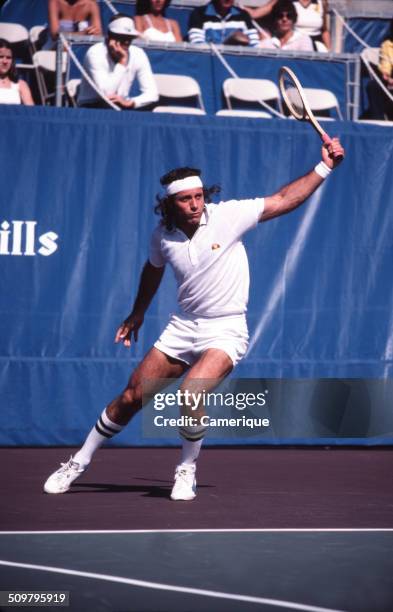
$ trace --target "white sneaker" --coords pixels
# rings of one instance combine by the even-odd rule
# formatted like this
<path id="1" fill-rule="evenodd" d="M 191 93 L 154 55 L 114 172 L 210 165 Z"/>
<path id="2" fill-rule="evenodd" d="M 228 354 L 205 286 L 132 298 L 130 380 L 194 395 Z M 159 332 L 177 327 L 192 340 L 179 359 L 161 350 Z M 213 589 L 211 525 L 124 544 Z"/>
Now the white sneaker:
<path id="1" fill-rule="evenodd" d="M 44 484 L 44 492 L 51 494 L 56 494 L 65 493 L 70 487 L 74 480 L 76 480 L 87 468 L 87 466 L 83 467 L 78 463 L 74 461 L 73 462 L 72 455 L 67 463 L 62 463 L 60 468 L 51 475 Z"/>
<path id="2" fill-rule="evenodd" d="M 175 482 L 170 496 L 172 500 L 186 500 L 184 501 L 193 500 L 196 496 L 196 481 L 195 476 L 196 468 L 195 464 L 182 464 L 176 467 L 175 476 Z"/>

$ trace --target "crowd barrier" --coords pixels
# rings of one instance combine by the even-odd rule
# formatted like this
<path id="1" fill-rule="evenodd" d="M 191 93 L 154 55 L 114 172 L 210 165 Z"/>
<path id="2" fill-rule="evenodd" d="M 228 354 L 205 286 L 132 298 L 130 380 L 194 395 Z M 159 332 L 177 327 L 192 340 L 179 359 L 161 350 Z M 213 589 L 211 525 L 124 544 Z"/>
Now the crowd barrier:
<path id="1" fill-rule="evenodd" d="M 241 47 L 217 46 L 219 52 L 224 60 L 239 77 L 269 79 L 278 84 L 279 69 L 284 64 L 294 69 L 304 87 L 328 89 L 335 94 L 345 119 L 356 119 L 359 115 L 360 60 L 356 54 L 322 54 L 306 52 L 274 51 Z M 195 78 L 201 87 L 203 101 L 208 114 L 214 114 L 225 106 L 222 91 L 222 85 L 225 79 L 231 76 L 226 66 L 209 45 L 201 45 L 197 47 L 188 43 L 169 43 L 139 42 L 134 43 L 144 48 L 148 56 L 154 73 L 184 74 Z M 88 46 L 91 42 L 87 36 L 84 42 L 71 36 L 66 38 L 73 42 L 72 48 L 81 62 Z M 70 77 L 75 78 L 81 77 L 78 69 L 71 63 Z M 137 93 L 137 85 L 135 81 L 132 93 Z"/>
<path id="2" fill-rule="evenodd" d="M 147 253 L 150 233 L 158 221 L 153 209 L 161 175 L 174 166 L 185 165 L 202 168 L 205 184 L 221 183 L 221 199 L 265 196 L 312 168 L 320 158 L 320 141 L 310 126 L 291 121 L 182 116 L 75 109 L 4 107 L 0 108 L 2 201 L 0 225 L 0 445 L 32 445 L 79 444 L 103 407 L 123 388 L 133 367 L 150 347 L 176 307 L 175 282 L 169 270 L 145 320 L 138 343 L 129 351 L 113 343 L 114 331 L 130 310 Z M 234 373 L 240 378 L 316 381 L 281 401 L 276 386 L 271 406 L 272 430 L 241 442 L 327 444 L 380 444 L 392 442 L 391 380 L 393 376 L 393 349 L 391 264 L 393 253 L 393 185 L 391 179 L 393 156 L 391 129 L 345 122 L 329 123 L 331 132 L 340 136 L 348 153 L 345 161 L 302 208 L 262 225 L 244 237 L 252 271 L 249 309 L 250 349 Z M 139 420 L 116 439 L 116 444 L 147 444 Z M 339 379 L 323 402 L 314 403 L 324 385 L 323 379 Z M 363 379 L 365 384 L 346 383 L 342 380 Z"/>

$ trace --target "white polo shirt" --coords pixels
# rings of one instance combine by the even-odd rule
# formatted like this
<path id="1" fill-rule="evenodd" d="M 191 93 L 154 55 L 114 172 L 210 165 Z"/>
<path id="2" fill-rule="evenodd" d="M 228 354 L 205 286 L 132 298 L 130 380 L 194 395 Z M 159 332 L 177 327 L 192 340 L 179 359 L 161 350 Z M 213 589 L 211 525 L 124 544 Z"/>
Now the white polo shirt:
<path id="1" fill-rule="evenodd" d="M 158 97 L 157 88 L 148 58 L 144 50 L 133 45 L 130 46 L 127 66 L 114 62 L 109 53 L 106 43 L 102 42 L 91 46 L 86 53 L 84 60 L 84 68 L 100 91 L 106 95 L 115 94 L 128 98 L 133 81 L 137 78 L 141 94 L 132 97 L 136 109 L 157 101 Z M 83 77 L 77 99 L 79 104 L 99 102 L 100 98 L 97 93 Z"/>
<path id="2" fill-rule="evenodd" d="M 177 283 L 179 307 L 184 314 L 205 317 L 214 317 L 245 314 L 247 308 L 249 285 L 249 269 L 247 255 L 241 239 L 245 232 L 256 226 L 264 208 L 264 199 L 233 200 L 216 204 L 206 204 L 198 229 L 190 240 L 180 229 L 167 230 L 161 223 L 154 231 L 151 240 L 149 260 L 154 267 L 161 267 L 168 263 L 172 266 Z"/>

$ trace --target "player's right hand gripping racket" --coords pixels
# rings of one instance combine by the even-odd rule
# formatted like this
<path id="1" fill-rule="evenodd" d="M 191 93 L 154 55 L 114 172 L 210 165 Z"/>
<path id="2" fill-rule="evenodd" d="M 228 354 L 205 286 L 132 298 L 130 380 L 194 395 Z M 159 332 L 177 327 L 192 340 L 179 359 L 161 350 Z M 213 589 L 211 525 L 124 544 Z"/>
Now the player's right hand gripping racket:
<path id="1" fill-rule="evenodd" d="M 328 135 L 323 129 L 315 117 L 310 107 L 304 90 L 300 82 L 292 70 L 286 66 L 281 66 L 279 76 L 279 85 L 282 96 L 289 111 L 294 118 L 300 121 L 306 121 L 310 123 L 320 136 L 324 143 L 329 143 L 330 139 Z"/>

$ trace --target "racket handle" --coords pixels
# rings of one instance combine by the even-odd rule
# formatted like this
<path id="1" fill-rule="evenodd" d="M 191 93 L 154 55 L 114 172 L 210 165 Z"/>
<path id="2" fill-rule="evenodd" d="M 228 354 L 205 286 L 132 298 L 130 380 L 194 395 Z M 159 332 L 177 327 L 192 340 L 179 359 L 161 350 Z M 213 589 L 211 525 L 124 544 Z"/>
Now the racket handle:
<path id="1" fill-rule="evenodd" d="M 328 145 L 331 144 L 332 140 L 331 139 L 327 133 L 323 131 L 321 134 L 321 139 L 323 143 Z"/>
<path id="2" fill-rule="evenodd" d="M 332 140 L 326 132 L 324 132 L 321 134 L 321 138 L 324 144 L 327 145 L 331 144 Z M 333 155 L 333 158 L 337 161 L 341 160 L 344 157 L 341 155 Z"/>

